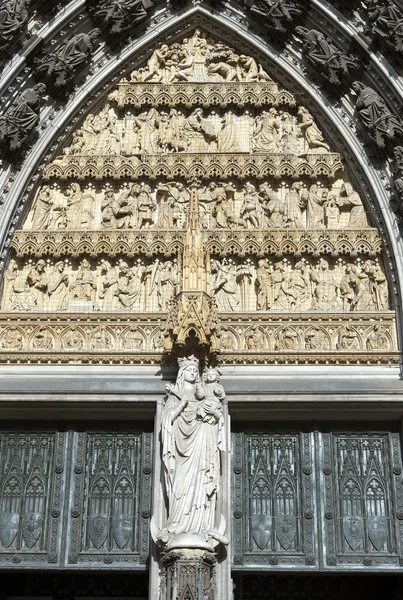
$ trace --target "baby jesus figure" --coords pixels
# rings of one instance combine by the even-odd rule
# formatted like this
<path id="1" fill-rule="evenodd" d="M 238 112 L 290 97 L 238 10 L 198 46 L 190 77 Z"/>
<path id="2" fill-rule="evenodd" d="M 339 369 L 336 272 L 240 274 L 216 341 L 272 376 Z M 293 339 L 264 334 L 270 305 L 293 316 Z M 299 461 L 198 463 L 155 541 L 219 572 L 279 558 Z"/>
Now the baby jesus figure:
<path id="1" fill-rule="evenodd" d="M 222 403 L 225 397 L 225 392 L 223 387 L 219 382 L 219 374 L 217 370 L 209 366 L 204 373 L 204 388 L 205 396 L 197 410 L 197 415 L 204 423 L 214 424 L 218 422 L 222 416 Z"/>

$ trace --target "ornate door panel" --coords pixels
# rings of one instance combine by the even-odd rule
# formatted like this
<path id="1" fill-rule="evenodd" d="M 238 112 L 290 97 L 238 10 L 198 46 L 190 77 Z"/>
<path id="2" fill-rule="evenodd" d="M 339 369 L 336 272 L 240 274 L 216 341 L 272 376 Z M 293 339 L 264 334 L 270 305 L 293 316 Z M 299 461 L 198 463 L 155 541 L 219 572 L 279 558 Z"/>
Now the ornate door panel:
<path id="1" fill-rule="evenodd" d="M 135 567 L 145 563 L 148 557 L 148 546 L 151 493 L 152 434 L 124 433 L 76 433 L 73 446 L 74 450 L 71 477 L 71 493 L 68 518 L 69 542 L 67 561 L 69 565 L 92 566 L 106 564 L 111 568 Z"/>
<path id="2" fill-rule="evenodd" d="M 348 569 L 354 566 L 377 567 L 395 567 L 402 563 L 403 510 L 403 499 L 401 479 L 402 472 L 399 434 L 393 433 L 344 434 L 340 433 L 322 434 L 321 488 L 323 492 L 324 509 L 321 514 L 323 531 L 325 531 L 325 566 L 340 566 Z"/>
<path id="3" fill-rule="evenodd" d="M 87 568 L 136 567 L 143 569 L 149 553 L 149 521 L 151 510 L 152 433 L 106 433 L 48 432 L 44 433 L 0 432 L 0 568 L 13 566 L 45 569 L 51 567 L 71 566 Z"/>
<path id="4" fill-rule="evenodd" d="M 48 564 L 60 565 L 60 538 L 65 488 L 65 464 L 67 441 L 67 434 L 63 432 L 57 433 L 39 433 L 5 432 L 0 435 L 0 565 L 7 567 L 13 565 L 42 568 Z"/>
<path id="5" fill-rule="evenodd" d="M 234 562 L 236 568 L 250 568 L 265 565 L 276 568 L 281 567 L 311 568 L 317 566 L 317 552 L 314 527 L 314 480 L 311 434 L 243 434 L 234 434 L 234 471 L 233 536 Z"/>
<path id="6" fill-rule="evenodd" d="M 238 433 L 233 435 L 233 528 L 234 570 L 294 568 L 299 571 L 304 568 L 332 571 L 337 570 L 388 570 L 403 565 L 403 500 L 400 434 L 387 431 L 368 433 L 298 433 Z"/>

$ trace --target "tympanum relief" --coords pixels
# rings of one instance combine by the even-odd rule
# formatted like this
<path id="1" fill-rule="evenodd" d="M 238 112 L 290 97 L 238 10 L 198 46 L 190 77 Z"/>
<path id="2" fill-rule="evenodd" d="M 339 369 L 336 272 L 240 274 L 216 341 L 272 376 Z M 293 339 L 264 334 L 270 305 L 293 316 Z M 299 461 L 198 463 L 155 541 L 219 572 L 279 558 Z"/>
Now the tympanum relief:
<path id="1" fill-rule="evenodd" d="M 293 355 L 324 353 L 371 356 L 368 360 L 391 360 L 396 343 L 380 235 L 369 221 L 364 201 L 315 116 L 270 77 L 266 68 L 250 57 L 196 29 L 184 39 L 156 49 L 145 64 L 122 79 L 98 107 L 90 111 L 57 158 L 46 167 L 20 229 L 15 232 L 11 244 L 14 252 L 5 271 L 1 304 L 2 313 L 25 315 L 18 325 L 5 319 L 1 352 L 85 352 L 115 355 L 147 352 L 151 362 L 168 347 L 174 335 L 182 344 L 196 321 L 228 360 L 237 361 L 236 353 Z M 72 319 L 56 332 L 52 324 L 38 323 L 40 313 L 86 314 L 95 320 L 87 331 Z M 124 321 L 129 313 L 150 315 L 150 328 Z M 35 329 L 30 324 L 35 315 Z"/>
<path id="2" fill-rule="evenodd" d="M 340 179 L 331 184 L 321 182 L 310 185 L 302 181 L 291 183 L 285 181 L 279 182 L 251 180 L 244 183 L 215 180 L 198 187 L 199 208 L 203 229 L 260 229 L 267 230 L 280 228 L 313 229 L 360 229 L 369 227 L 364 207 L 359 195 L 348 181 Z M 187 183 L 180 180 L 172 181 L 124 183 L 122 187 L 102 186 L 91 184 L 83 185 L 76 182 L 64 187 L 59 184 L 43 185 L 38 191 L 31 210 L 23 226 L 23 230 L 80 230 L 157 228 L 167 230 L 185 227 L 190 195 Z"/>

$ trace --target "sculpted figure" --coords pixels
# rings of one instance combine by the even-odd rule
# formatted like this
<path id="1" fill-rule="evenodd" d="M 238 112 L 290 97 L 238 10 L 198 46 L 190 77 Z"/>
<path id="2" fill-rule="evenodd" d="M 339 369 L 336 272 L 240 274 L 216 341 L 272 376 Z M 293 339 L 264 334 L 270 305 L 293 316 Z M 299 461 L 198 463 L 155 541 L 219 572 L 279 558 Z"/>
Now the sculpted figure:
<path id="1" fill-rule="evenodd" d="M 294 117 L 285 111 L 281 116 L 280 124 L 279 143 L 279 150 L 284 153 L 291 154 L 296 154 L 298 147 L 298 130 L 295 117 Z"/>
<path id="2" fill-rule="evenodd" d="M 125 261 L 121 260 L 119 262 L 119 272 L 118 287 L 116 292 L 121 308 L 128 310 L 133 310 L 139 307 L 141 292 L 144 268 L 139 264 L 130 269 L 128 265 Z"/>
<path id="3" fill-rule="evenodd" d="M 360 350 L 360 342 L 356 330 L 352 326 L 348 325 L 340 329 L 338 341 L 336 344 L 336 349 L 349 351 Z"/>
<path id="4" fill-rule="evenodd" d="M 379 325 L 374 325 L 373 329 L 367 338 L 366 343 L 366 349 L 371 351 L 372 350 L 385 350 L 385 351 L 390 349 L 390 344 L 388 336 L 385 331 L 383 327 Z"/>
<path id="5" fill-rule="evenodd" d="M 13 259 L 11 259 L 7 269 L 4 276 L 4 285 L 2 297 L 2 304 L 1 306 L 2 310 L 8 310 L 13 308 L 13 290 L 14 284 L 19 272 L 19 268 L 17 262 Z"/>
<path id="6" fill-rule="evenodd" d="M 165 141 L 165 150 L 168 152 L 183 152 L 187 150 L 188 146 L 188 141 L 184 135 L 184 127 L 185 117 L 181 112 L 173 108 L 169 112 L 169 121 L 164 135 Z"/>
<path id="7" fill-rule="evenodd" d="M 356 80 L 352 85 L 352 89 L 357 94 L 356 106 L 360 119 L 364 126 L 371 140 L 375 142 L 381 148 L 385 146 L 385 139 L 389 140 L 393 139 L 396 135 L 403 135 L 403 126 L 400 118 L 396 115 L 392 114 L 379 94 L 371 88 Z"/>
<path id="8" fill-rule="evenodd" d="M 237 77 L 239 81 L 245 81 L 245 82 L 266 80 L 267 81 L 271 81 L 270 77 L 268 76 L 262 68 L 252 57 L 248 57 L 244 55 L 240 55 L 238 59 L 237 70 Z"/>
<path id="9" fill-rule="evenodd" d="M 274 294 L 275 308 L 285 310 L 298 310 L 304 302 L 309 299 L 309 283 L 306 272 L 305 264 L 302 261 L 296 262 L 295 269 L 287 269 L 283 262 L 275 264 L 276 268 L 272 275 Z"/>
<path id="10" fill-rule="evenodd" d="M 325 333 L 322 328 L 318 327 L 314 327 L 306 334 L 305 339 L 305 346 L 306 350 L 329 350 L 329 341 Z"/>
<path id="11" fill-rule="evenodd" d="M 50 350 L 53 348 L 54 342 L 53 338 L 49 331 L 46 327 L 42 327 L 35 335 L 32 340 L 32 348 L 35 350 Z"/>
<path id="12" fill-rule="evenodd" d="M 175 290 L 178 283 L 178 274 L 175 262 L 169 261 L 161 262 L 157 259 L 153 265 L 148 269 L 151 275 L 149 295 L 155 293 L 157 297 L 158 307 L 162 312 L 168 310 L 169 304 L 175 293 Z"/>
<path id="13" fill-rule="evenodd" d="M 39 120 L 40 105 L 42 97 L 45 93 L 46 87 L 43 83 L 38 83 L 32 88 L 27 89 L 20 94 L 0 118 L 0 142 L 8 141 L 11 150 L 15 150 L 21 147 L 27 141 L 29 136 L 34 130 Z"/>
<path id="14" fill-rule="evenodd" d="M 116 309 L 118 285 L 118 277 L 115 268 L 107 261 L 103 259 L 101 262 L 101 284 L 99 292 L 99 297 L 102 301 L 102 310 L 107 311 L 111 311 Z"/>
<path id="15" fill-rule="evenodd" d="M 320 189 L 317 184 L 312 184 L 307 195 L 306 216 L 306 224 L 307 228 L 323 228 L 325 215 L 324 208 L 327 198 L 327 191 Z"/>
<path id="16" fill-rule="evenodd" d="M 393 167 L 394 179 L 394 186 L 397 200 L 399 204 L 397 208 L 398 211 L 401 212 L 403 203 L 403 146 L 396 146 L 394 149 L 394 163 Z"/>
<path id="17" fill-rule="evenodd" d="M 32 219 L 32 230 L 45 230 L 51 227 L 53 212 L 53 195 L 50 186 L 44 185 L 40 190 L 36 197 L 32 210 L 33 214 Z"/>
<path id="18" fill-rule="evenodd" d="M 306 108 L 301 105 L 298 110 L 298 116 L 300 117 L 300 121 L 299 125 L 308 147 L 307 153 L 323 152 L 324 150 L 329 153 L 331 147 L 324 141 L 324 137 L 315 122 L 312 116 Z"/>
<path id="19" fill-rule="evenodd" d="M 365 261 L 363 270 L 369 276 L 371 294 L 375 308 L 375 310 L 388 310 L 388 286 L 386 278 L 378 263 L 370 260 Z"/>
<path id="20" fill-rule="evenodd" d="M 148 228 L 154 224 L 155 212 L 157 208 L 157 204 L 152 195 L 150 186 L 147 184 L 142 184 L 139 188 L 139 192 L 137 196 L 136 209 L 137 222 L 135 223 L 136 228 L 141 229 L 144 227 Z"/>
<path id="21" fill-rule="evenodd" d="M 367 0 L 366 4 L 367 8 L 368 19 L 371 24 L 371 33 L 394 50 L 398 52 L 403 52 L 403 13 L 392 0 L 385 0 L 381 2 L 378 0 Z"/>
<path id="22" fill-rule="evenodd" d="M 264 335 L 261 329 L 257 325 L 253 325 L 245 337 L 246 349 L 252 351 L 263 351 L 266 346 Z"/>
<path id="23" fill-rule="evenodd" d="M 339 72 L 348 75 L 350 70 L 359 68 L 358 61 L 354 57 L 338 49 L 333 43 L 331 39 L 325 37 L 325 35 L 314 29 L 309 30 L 303 27 L 297 27 L 295 30 L 296 34 L 300 36 L 303 42 L 303 50 L 308 59 L 321 71 L 325 71 L 331 83 L 340 84 Z"/>
<path id="24" fill-rule="evenodd" d="M 68 305 L 69 285 L 69 278 L 65 271 L 65 265 L 63 261 L 58 261 L 54 266 L 48 281 L 49 305 L 50 310 L 55 311 L 61 311 L 66 310 Z"/>
<path id="25" fill-rule="evenodd" d="M 248 182 L 244 186 L 244 194 L 240 214 L 241 217 L 245 223 L 252 227 L 259 228 L 261 223 L 261 219 L 262 209 L 259 200 L 259 196 L 254 185 Z"/>
<path id="26" fill-rule="evenodd" d="M 293 351 L 298 350 L 298 336 L 296 332 L 293 328 L 289 327 L 285 327 L 284 329 L 280 330 L 276 337 L 275 344 L 275 350 L 291 350 Z"/>
<path id="27" fill-rule="evenodd" d="M 147 15 L 147 10 L 154 6 L 152 0 L 100 0 L 94 6 L 94 10 L 96 17 L 102 20 L 104 27 L 108 29 L 111 34 L 118 34 L 123 32 L 145 19 Z"/>
<path id="28" fill-rule="evenodd" d="M 110 187 L 106 189 L 101 205 L 102 214 L 102 223 L 103 227 L 117 229 L 121 229 L 129 226 L 130 221 L 133 211 L 129 204 L 129 198 L 133 193 L 136 188 L 134 182 L 129 188 L 123 191 L 117 199 L 114 192 Z"/>
<path id="29" fill-rule="evenodd" d="M 270 310 L 274 300 L 273 295 L 272 276 L 273 268 L 267 259 L 258 259 L 258 267 L 256 271 L 257 306 L 257 310 Z"/>
<path id="30" fill-rule="evenodd" d="M 188 140 L 189 144 L 189 151 L 194 152 L 208 152 L 211 148 L 211 144 L 217 140 L 218 132 L 216 125 L 210 120 L 204 117 L 204 113 L 202 108 L 196 108 L 185 121 L 183 129 L 184 135 Z"/>
<path id="31" fill-rule="evenodd" d="M 268 182 L 260 185 L 259 188 L 260 205 L 263 210 L 263 216 L 264 226 L 271 228 L 278 228 L 286 226 L 286 209 L 285 204 L 278 194 L 273 190 Z"/>
<path id="32" fill-rule="evenodd" d="M 67 199 L 67 221 L 69 229 L 79 229 L 81 225 L 81 212 L 83 195 L 81 189 L 80 184 L 73 182 L 70 186 L 66 193 Z"/>
<path id="33" fill-rule="evenodd" d="M 359 229 L 368 227 L 368 223 L 366 213 L 360 197 L 358 193 L 354 191 L 352 185 L 348 182 L 344 182 L 341 187 L 340 195 L 337 202 L 339 207 L 346 207 L 350 208 L 350 213 L 348 227 L 356 228 Z"/>
<path id="34" fill-rule="evenodd" d="M 218 152 L 226 152 L 230 153 L 235 152 L 239 152 L 240 148 L 238 138 L 236 124 L 236 116 L 231 112 L 233 111 L 228 111 L 222 120 L 223 128 L 219 131 L 217 141 L 218 139 Z"/>
<path id="35" fill-rule="evenodd" d="M 324 203 L 324 210 L 325 224 L 328 229 L 337 229 L 339 226 L 340 211 L 338 202 L 338 198 L 336 194 L 330 193 Z"/>
<path id="36" fill-rule="evenodd" d="M 143 82 L 150 81 L 161 82 L 163 78 L 165 61 L 169 50 L 168 46 L 164 44 L 161 48 L 154 51 L 147 63 L 147 65 L 142 78 Z M 132 75 L 132 81 L 133 77 L 135 71 Z"/>
<path id="37" fill-rule="evenodd" d="M 172 229 L 177 221 L 174 214 L 175 206 L 175 197 L 170 192 L 170 186 L 160 182 L 157 186 L 156 191 L 156 200 L 158 208 L 158 214 L 157 227 L 164 229 Z"/>
<path id="38" fill-rule="evenodd" d="M 45 274 L 46 263 L 43 259 L 39 259 L 34 267 L 32 267 L 27 276 L 27 282 L 30 288 L 31 292 L 35 299 L 36 308 L 39 310 L 43 310 L 45 308 L 47 297 L 47 286 L 48 288 L 46 272 Z"/>
<path id="39" fill-rule="evenodd" d="M 113 349 L 113 338 L 111 334 L 105 326 L 101 326 L 92 333 L 91 340 L 91 350 L 109 350 Z"/>
<path id="40" fill-rule="evenodd" d="M 356 290 L 358 289 L 360 280 L 357 274 L 356 267 L 351 264 L 347 264 L 345 270 L 345 274 L 341 281 L 339 290 L 341 299 L 343 304 L 343 310 L 347 311 L 351 310 L 356 294 Z"/>
<path id="41" fill-rule="evenodd" d="M 296 182 L 292 184 L 291 189 L 287 194 L 285 200 L 285 207 L 287 224 L 291 227 L 298 228 L 303 228 L 304 226 L 302 213 L 302 209 L 306 207 L 306 195 L 301 193 L 302 191 L 302 182 Z"/>
<path id="42" fill-rule="evenodd" d="M 73 300 L 74 299 L 89 301 L 93 300 L 94 293 L 96 286 L 94 278 L 94 274 L 91 270 L 91 266 L 87 259 L 83 259 L 81 262 L 76 275 L 74 283 L 71 286 Z"/>
<path id="43" fill-rule="evenodd" d="M 215 276 L 214 280 L 212 283 L 212 295 L 216 295 L 215 296 L 219 310 L 226 312 L 234 312 L 239 307 L 239 289 L 236 277 L 236 272 L 233 265 L 224 258 L 221 263 L 214 259 L 211 262 L 211 271 Z"/>
<path id="44" fill-rule="evenodd" d="M 0 9 L 0 49 L 3 50 L 12 43 L 13 39 L 21 32 L 25 29 L 26 24 L 28 20 L 28 12 L 27 8 L 31 0 L 6 0 L 2 2 Z"/>
<path id="45" fill-rule="evenodd" d="M 142 336 L 136 327 L 132 326 L 124 335 L 121 342 L 122 348 L 124 350 L 142 350 L 144 346 L 144 341 Z"/>
<path id="46" fill-rule="evenodd" d="M 292 21 L 297 16 L 301 14 L 301 10 L 293 0 L 244 0 L 244 4 L 255 14 L 259 17 L 263 17 L 265 23 L 269 28 L 273 28 L 279 32 L 285 32 L 286 30 L 285 24 Z"/>
<path id="47" fill-rule="evenodd" d="M 324 258 L 320 259 L 316 270 L 312 271 L 310 275 L 313 286 L 313 309 L 326 310 L 338 309 L 337 296 L 338 284 L 329 268 L 328 262 Z"/>
<path id="48" fill-rule="evenodd" d="M 379 266 L 371 260 L 366 260 L 357 275 L 356 292 L 354 299 L 351 304 L 351 310 L 361 311 L 376 310 L 388 310 L 388 288 L 386 278 Z"/>
<path id="49" fill-rule="evenodd" d="M 11 287 L 10 304 L 10 309 L 18 311 L 31 311 L 36 309 L 36 299 L 34 294 L 33 294 L 27 279 L 28 275 L 26 268 L 18 269 L 18 267 L 14 268 L 14 264 L 11 263 L 9 268 L 11 277 L 6 282 L 7 287 Z"/>
<path id="50" fill-rule="evenodd" d="M 63 335 L 61 339 L 61 346 L 63 350 L 79 351 L 84 348 L 84 339 L 82 333 L 78 330 L 76 326 L 72 325 Z"/>
<path id="51" fill-rule="evenodd" d="M 74 77 L 80 66 L 87 62 L 94 48 L 95 41 L 101 33 L 99 29 L 94 29 L 87 33 L 78 33 L 53 52 L 46 52 L 44 56 L 37 61 L 37 65 L 38 71 L 42 72 L 49 78 L 54 78 L 53 81 L 57 88 L 64 86 Z"/>
<path id="52" fill-rule="evenodd" d="M 208 393 L 203 389 L 200 378 L 198 360 L 194 357 L 178 359 L 179 369 L 175 385 L 167 384 L 167 397 L 162 414 L 161 425 L 162 458 L 168 509 L 167 519 L 158 536 L 159 540 L 170 548 L 179 547 L 212 549 L 213 538 L 223 541 L 222 531 L 217 524 L 224 519 L 216 514 L 217 498 L 220 486 L 220 452 L 224 450 L 224 422 L 221 407 L 221 403 L 224 393 L 217 381 L 210 381 L 210 375 L 206 375 L 208 388 Z"/>
<path id="53" fill-rule="evenodd" d="M 140 152 L 146 154 L 155 154 L 159 153 L 158 138 L 159 114 L 155 108 L 151 108 L 148 112 L 142 112 L 135 118 L 133 127 L 135 128 L 140 144 Z"/>
<path id="54" fill-rule="evenodd" d="M 215 182 L 211 182 L 208 190 L 211 195 L 211 197 L 215 202 L 215 206 L 213 207 L 212 214 L 215 219 L 216 227 L 225 228 L 233 227 L 237 225 L 243 226 L 245 222 L 236 216 L 232 208 L 234 196 L 236 189 L 231 183 L 217 185 Z"/>
<path id="55" fill-rule="evenodd" d="M 263 111 L 262 114 L 255 118 L 252 136 L 252 150 L 256 152 L 262 152 L 273 153 L 278 151 L 278 132 L 280 128 L 280 122 L 278 118 L 278 114 L 276 108 L 272 108 L 268 111 Z"/>
<path id="56" fill-rule="evenodd" d="M 230 332 L 227 326 L 223 326 L 221 327 L 220 338 L 220 347 L 222 351 L 229 351 L 234 350 L 236 345 L 235 340 L 233 336 Z"/>
<path id="57" fill-rule="evenodd" d="M 11 326 L 0 332 L 0 344 L 1 348 L 5 350 L 20 351 L 23 349 L 24 339 L 23 335 L 18 328 L 14 326 Z"/>
<path id="58" fill-rule="evenodd" d="M 197 409 L 197 417 L 201 418 L 204 422 L 214 425 L 222 419 L 222 404 L 225 397 L 225 392 L 223 386 L 219 383 L 220 379 L 220 374 L 218 370 L 212 367 L 208 367 L 203 374 L 203 386 L 205 394 L 205 397 Z"/>

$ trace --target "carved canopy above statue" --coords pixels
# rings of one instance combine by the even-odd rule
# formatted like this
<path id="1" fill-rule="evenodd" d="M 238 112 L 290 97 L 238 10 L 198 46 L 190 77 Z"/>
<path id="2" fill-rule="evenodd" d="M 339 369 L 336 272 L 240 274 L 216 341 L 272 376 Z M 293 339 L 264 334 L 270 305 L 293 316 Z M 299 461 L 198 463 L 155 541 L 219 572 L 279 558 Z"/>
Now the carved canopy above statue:
<path id="1" fill-rule="evenodd" d="M 115 362 L 158 363 L 162 353 L 194 336 L 212 350 L 221 352 L 223 363 L 265 362 L 383 364 L 397 361 L 395 318 L 391 311 L 378 231 L 370 225 L 359 193 L 354 189 L 340 155 L 334 151 L 312 115 L 290 92 L 279 87 L 262 65 L 197 29 L 187 39 L 156 49 L 145 65 L 118 83 L 96 112 L 88 114 L 60 155 L 46 167 L 26 218 L 12 240 L 12 254 L 5 274 L 1 304 L 1 360 Z"/>

